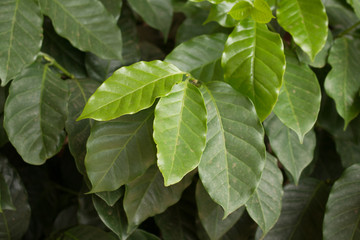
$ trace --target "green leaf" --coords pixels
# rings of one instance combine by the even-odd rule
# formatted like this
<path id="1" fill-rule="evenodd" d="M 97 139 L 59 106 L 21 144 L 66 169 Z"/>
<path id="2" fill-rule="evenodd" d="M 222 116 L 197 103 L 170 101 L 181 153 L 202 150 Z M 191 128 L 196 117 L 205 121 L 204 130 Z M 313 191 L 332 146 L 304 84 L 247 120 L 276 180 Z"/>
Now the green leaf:
<path id="1" fill-rule="evenodd" d="M 2 174 L 2 172 L 0 172 L 0 213 L 3 213 L 3 210 L 16 210 L 14 205 L 12 201 L 10 191 L 6 182 L 5 181 L 4 177 Z"/>
<path id="2" fill-rule="evenodd" d="M 165 61 L 173 64 L 183 71 L 191 73 L 193 77 L 199 80 L 204 82 L 208 82 L 214 80 L 223 80 L 223 71 L 220 62 L 226 39 L 226 35 L 222 33 L 219 33 L 211 35 L 203 35 L 194 38 L 177 46 L 165 59 Z"/>
<path id="3" fill-rule="evenodd" d="M 52 22 L 57 33 L 66 38 L 76 47 L 83 51 L 90 51 L 103 58 L 110 59 L 121 59 L 122 41 L 120 29 L 116 25 L 116 21 L 114 17 L 108 13 L 99 0 L 82 0 L 79 4 L 74 4 L 73 0 L 39 0 L 40 5 L 43 13 L 51 18 Z"/>
<path id="4" fill-rule="evenodd" d="M 222 82 L 213 82 L 202 86 L 201 90 L 206 104 L 208 129 L 206 146 L 199 167 L 199 172 L 201 180 L 212 199 L 218 204 L 222 206 L 225 212 L 225 217 L 246 203 L 255 190 L 259 182 L 265 163 L 265 146 L 263 140 L 264 136 L 264 132 L 253 105 L 249 99 L 242 95 L 227 84 Z"/>
<path id="5" fill-rule="evenodd" d="M 131 114 L 150 107 L 154 102 L 156 98 L 164 96 L 170 92 L 174 84 L 179 82 L 182 80 L 184 73 L 182 72 L 172 64 L 160 61 L 153 61 L 151 62 L 139 62 L 127 67 L 123 67 L 119 69 L 99 87 L 96 91 L 90 98 L 78 120 L 89 118 L 101 121 L 107 121 L 121 116 L 127 114 Z"/>
<path id="6" fill-rule="evenodd" d="M 100 229 L 93 226 L 83 225 L 79 225 L 63 232 L 57 239 L 66 240 L 100 240 L 98 239 L 105 240 L 115 240 L 117 239 L 108 233 Z"/>
<path id="7" fill-rule="evenodd" d="M 138 229 L 134 231 L 135 232 L 126 239 L 131 240 L 159 240 L 161 239 L 156 236 L 145 231 Z"/>
<path id="8" fill-rule="evenodd" d="M 331 190 L 326 206 L 326 211 L 324 219 L 323 229 L 324 239 L 358 239 L 360 236 L 359 228 L 360 230 L 360 188 L 358 187 L 360 182 L 360 164 L 355 164 L 346 169 L 340 179 L 336 181 Z"/>
<path id="9" fill-rule="evenodd" d="M 335 36 L 340 33 L 352 26 L 358 22 L 358 18 L 352 10 L 348 8 L 349 7 L 344 4 L 345 1 L 333 0 L 328 0 L 323 2 L 326 8 L 326 12 L 328 16 L 329 20 L 329 24 Z"/>
<path id="10" fill-rule="evenodd" d="M 0 73 L 1 85 L 4 86 L 13 78 L 25 67 L 35 61 L 37 55 L 40 50 L 42 39 L 42 17 L 39 8 L 34 1 L 10 0 L 8 1 L 1 1 L 0 6 Z"/>
<path id="11" fill-rule="evenodd" d="M 320 0 L 283 0 L 279 2 L 277 10 L 277 19 L 279 23 L 285 30 L 291 34 L 296 44 L 300 46 L 304 52 L 306 52 L 312 60 L 313 60 L 324 46 L 328 35 L 328 19 L 325 10 L 325 8 Z"/>
<path id="12" fill-rule="evenodd" d="M 173 8 L 170 0 L 127 0 L 132 9 L 140 15 L 144 20 L 148 24 L 152 27 L 159 30 L 163 33 L 165 40 L 167 39 L 170 29 L 172 21 L 173 15 Z"/>
<path id="13" fill-rule="evenodd" d="M 354 11 L 358 17 L 359 19 L 360 17 L 360 1 L 356 0 L 345 0 L 353 7 Z"/>
<path id="14" fill-rule="evenodd" d="M 250 19 L 247 19 L 240 22 L 228 38 L 222 58 L 222 65 L 224 69 L 225 77 L 225 81 L 229 83 L 237 90 L 250 98 L 253 102 L 260 120 L 264 120 L 271 112 L 277 100 L 285 69 L 285 57 L 283 51 L 283 45 L 280 36 L 276 33 L 270 32 L 264 24 L 257 23 Z"/>
<path id="15" fill-rule="evenodd" d="M 115 204 L 124 194 L 124 188 L 120 188 L 114 191 L 108 191 L 96 193 L 96 195 L 104 201 L 107 205 L 111 207 L 115 205 Z"/>
<path id="16" fill-rule="evenodd" d="M 6 102 L 5 109 L 4 126 L 7 132 L 10 141 L 17 151 L 27 163 L 38 165 L 42 164 L 48 159 L 55 155 L 61 148 L 63 144 L 65 136 L 64 128 L 66 117 L 66 107 L 68 95 L 68 89 L 66 83 L 46 65 L 36 62 L 22 72 L 22 74 L 15 79 L 10 86 L 9 95 Z"/>
<path id="17" fill-rule="evenodd" d="M 92 192 L 112 191 L 117 189 L 121 186 L 131 181 L 145 172 L 148 167 L 155 163 L 156 159 L 156 152 L 154 143 L 152 137 L 153 109 L 151 108 L 132 115 L 127 115 L 109 122 L 95 122 L 91 130 L 90 136 L 87 142 L 87 152 L 85 162 L 87 173 L 92 185 Z"/>
<path id="18" fill-rule="evenodd" d="M 119 19 L 123 4 L 123 1 L 121 0 L 100 0 L 101 2 L 104 6 L 108 12 L 109 12 L 113 15 L 115 19 Z"/>
<path id="19" fill-rule="evenodd" d="M 157 164 L 164 178 L 165 186 L 169 186 L 178 182 L 188 173 L 195 169 L 198 165 L 205 147 L 207 126 L 206 125 L 206 110 L 203 98 L 198 88 L 188 81 L 185 81 L 174 86 L 170 93 L 165 97 L 161 98 L 157 105 L 155 110 L 154 129 L 153 137 L 157 147 Z"/>
<path id="20" fill-rule="evenodd" d="M 280 215 L 281 209 L 281 202 L 283 194 L 282 183 L 283 185 L 283 179 L 281 170 L 277 167 L 277 159 L 271 155 L 267 153 L 267 158 L 264 170 L 258 187 L 252 196 L 246 204 L 247 211 L 252 218 L 256 221 L 263 231 L 264 235 L 274 226 L 278 219 Z"/>
<path id="21" fill-rule="evenodd" d="M 212 200 L 208 194 L 200 181 L 198 181 L 196 188 L 196 201 L 200 220 L 208 235 L 212 239 L 219 239 L 230 229 L 231 229 L 240 218 L 243 213 L 245 209 L 244 207 L 240 208 L 231 214 L 225 219 L 223 219 L 224 214 L 224 210 L 217 204 Z"/>
<path id="22" fill-rule="evenodd" d="M 298 184 L 301 174 L 305 167 L 309 165 L 313 159 L 316 143 L 316 139 L 314 131 L 312 130 L 305 136 L 302 145 L 300 142 L 296 133 L 292 130 L 286 127 L 275 115 L 271 115 L 264 123 L 265 130 L 269 138 L 272 149 L 280 161 L 293 177 L 293 181 Z"/>
<path id="23" fill-rule="evenodd" d="M 356 39 L 349 39 L 344 37 L 336 39 L 333 46 L 330 51 L 329 60 L 328 60 L 332 67 L 332 69 L 327 76 L 324 84 L 326 92 L 329 96 L 335 100 L 337 110 L 339 114 L 345 121 L 345 129 L 349 122 L 353 119 L 360 113 L 360 101 L 359 92 L 360 82 L 357 80 L 360 73 L 360 69 L 357 64 L 360 60 L 360 40 Z"/>
<path id="24" fill-rule="evenodd" d="M 280 218 L 273 229 L 265 236 L 264 240 L 297 239 L 318 239 L 322 239 L 322 225 L 326 202 L 328 197 L 328 188 L 324 183 L 314 179 L 308 179 L 297 186 L 290 184 L 286 186 L 282 204 L 282 210 Z"/>
<path id="25" fill-rule="evenodd" d="M 240 0 L 234 5 L 233 6 L 228 13 L 233 18 L 236 20 L 243 20 L 248 17 L 251 13 L 253 8 L 254 8 L 254 3 L 250 0 Z"/>
<path id="26" fill-rule="evenodd" d="M 228 12 L 231 10 L 234 5 L 234 3 L 227 2 L 223 2 L 221 3 L 216 5 L 212 5 L 210 11 L 210 12 L 205 22 L 206 23 L 213 21 L 214 21 L 218 22 L 221 26 L 228 27 L 234 27 L 236 24 L 237 23 L 235 19 L 230 16 L 229 16 Z"/>
<path id="27" fill-rule="evenodd" d="M 266 23 L 270 22 L 272 18 L 274 18 L 274 16 L 272 14 L 272 12 L 269 5 L 268 4 L 265 0 L 254 0 L 254 7 L 251 11 L 251 16 L 256 22 L 261 23 Z"/>
<path id="28" fill-rule="evenodd" d="M 169 187 L 165 187 L 162 175 L 156 166 L 153 166 L 148 169 L 146 173 L 132 182 L 126 185 L 126 188 L 124 200 L 124 207 L 129 224 L 128 230 L 138 225 L 148 218 L 165 211 L 170 206 L 178 202 L 184 189 L 190 185 L 192 178 L 192 174 L 187 175 L 182 181 Z"/>
<path id="29" fill-rule="evenodd" d="M 89 79 L 73 79 L 68 81 L 67 81 L 69 89 L 70 94 L 68 104 L 68 114 L 67 119 L 65 123 L 65 128 L 68 135 L 68 139 L 69 149 L 71 153 L 75 160 L 76 165 L 78 169 L 81 174 L 85 175 L 86 173 L 84 162 L 86 153 L 86 141 L 90 134 L 90 129 L 93 122 L 89 119 L 76 121 L 80 114 L 88 99 L 98 86 L 99 85 L 96 81 Z"/>
<path id="30" fill-rule="evenodd" d="M 8 188 L 9 188 L 12 201 L 16 210 L 7 210 L 3 208 L 3 212 L 0 215 L 0 239 L 21 239 L 28 229 L 30 221 L 31 209 L 28 200 L 28 195 L 19 175 L 13 167 L 11 166 L 6 158 L 0 155 L 0 172 L 2 175 Z"/>
<path id="31" fill-rule="evenodd" d="M 308 132 L 312 129 L 317 119 L 320 110 L 321 94 L 321 90 L 315 73 L 306 64 L 301 64 L 293 53 L 287 51 L 286 58 L 286 68 L 283 85 L 280 91 L 279 97 L 274 109 L 274 112 L 279 119 L 288 127 L 295 131 L 298 135 L 300 142 L 302 142 L 305 135 Z"/>

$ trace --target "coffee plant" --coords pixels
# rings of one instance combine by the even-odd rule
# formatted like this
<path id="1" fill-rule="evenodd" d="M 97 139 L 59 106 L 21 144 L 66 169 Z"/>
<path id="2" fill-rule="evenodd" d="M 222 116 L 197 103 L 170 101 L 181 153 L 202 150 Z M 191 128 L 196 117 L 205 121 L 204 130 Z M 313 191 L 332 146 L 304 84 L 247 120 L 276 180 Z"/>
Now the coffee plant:
<path id="1" fill-rule="evenodd" d="M 60 0 L 1 0 L 0 5 L 0 147 L 0 239 L 94 239 L 165 240 L 312 239 L 360 239 L 360 45 L 360 0 Z"/>

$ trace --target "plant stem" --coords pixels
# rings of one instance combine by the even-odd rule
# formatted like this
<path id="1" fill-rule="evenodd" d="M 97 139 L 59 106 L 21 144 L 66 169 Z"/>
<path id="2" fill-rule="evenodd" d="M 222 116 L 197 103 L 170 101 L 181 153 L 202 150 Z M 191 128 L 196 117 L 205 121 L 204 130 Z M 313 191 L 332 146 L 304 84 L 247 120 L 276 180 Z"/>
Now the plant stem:
<path id="1" fill-rule="evenodd" d="M 339 38 L 347 34 L 356 28 L 360 25 L 360 21 L 357 22 L 350 27 L 346 29 L 337 36 L 337 38 Z"/>
<path id="2" fill-rule="evenodd" d="M 67 76 L 72 79 L 76 77 L 75 76 L 69 72 L 57 62 L 56 61 L 56 60 L 47 54 L 42 52 L 41 51 L 40 55 L 53 66 L 60 70 L 62 72 Z"/>

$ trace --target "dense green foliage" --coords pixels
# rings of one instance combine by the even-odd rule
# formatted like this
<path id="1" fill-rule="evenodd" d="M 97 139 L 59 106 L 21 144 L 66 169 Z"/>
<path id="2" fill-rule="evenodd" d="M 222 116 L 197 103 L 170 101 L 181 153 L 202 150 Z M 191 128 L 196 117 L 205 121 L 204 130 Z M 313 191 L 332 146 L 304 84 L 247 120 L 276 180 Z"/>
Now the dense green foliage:
<path id="1" fill-rule="evenodd" d="M 244 239 L 360 239 L 360 66 L 360 5 L 358 0 L 66 0 L 7 0 L 0 2 L 0 179 L 0 239 L 117 239 L 144 240 L 163 239 L 225 240 Z"/>

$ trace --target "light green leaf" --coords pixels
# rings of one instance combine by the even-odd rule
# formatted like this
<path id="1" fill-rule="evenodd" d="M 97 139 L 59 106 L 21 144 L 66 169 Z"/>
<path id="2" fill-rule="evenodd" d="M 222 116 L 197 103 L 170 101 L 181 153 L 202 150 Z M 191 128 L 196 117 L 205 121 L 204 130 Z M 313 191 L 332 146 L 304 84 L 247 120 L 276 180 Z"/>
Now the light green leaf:
<path id="1" fill-rule="evenodd" d="M 124 201 L 124 207 L 129 224 L 128 230 L 135 226 L 136 226 L 143 222 L 147 218 L 163 212 L 170 206 L 178 202 L 183 191 L 190 185 L 193 174 L 188 174 L 180 183 L 165 188 L 162 175 L 156 166 L 153 166 L 148 169 L 146 173 L 127 185 L 126 186 Z"/>
<path id="2" fill-rule="evenodd" d="M 10 191 L 6 182 L 5 181 L 4 177 L 2 174 L 2 172 L 0 172 L 0 213 L 3 213 L 3 210 L 16 210 L 11 197 Z"/>
<path id="3" fill-rule="evenodd" d="M 199 180 L 196 187 L 196 194 L 195 192 L 197 206 L 198 210 L 198 214 L 201 222 L 207 233 L 210 239 L 219 239 L 230 229 L 231 229 L 240 218 L 243 213 L 245 209 L 244 207 L 240 208 L 231 214 L 225 219 L 223 219 L 224 214 L 224 210 L 210 198 L 204 187 Z"/>
<path id="4" fill-rule="evenodd" d="M 73 0 L 39 0 L 40 5 L 43 13 L 51 18 L 52 22 L 57 33 L 66 38 L 76 47 L 83 51 L 90 51 L 103 58 L 108 59 L 122 59 L 122 41 L 120 29 L 116 25 L 116 21 L 114 17 L 108 13 L 99 0 L 83 0 L 75 5 Z"/>
<path id="5" fill-rule="evenodd" d="M 326 92 L 329 96 L 335 100 L 337 110 L 339 114 L 345 121 L 345 128 L 351 120 L 355 118 L 360 113 L 360 100 L 359 93 L 360 81 L 358 80 L 360 73 L 360 69 L 357 63 L 360 62 L 360 40 L 356 39 L 349 39 L 344 37 L 336 39 L 330 51 L 329 60 L 328 60 L 332 67 L 332 69 L 327 76 L 324 84 Z"/>
<path id="6" fill-rule="evenodd" d="M 271 112 L 277 100 L 285 69 L 285 57 L 283 51 L 283 45 L 280 37 L 277 33 L 270 32 L 264 24 L 257 23 L 250 19 L 247 19 L 240 22 L 228 38 L 222 58 L 222 63 L 225 75 L 225 81 L 229 83 L 237 90 L 250 98 L 253 102 L 260 120 L 264 120 Z"/>
<path id="7" fill-rule="evenodd" d="M 249 214 L 257 223 L 263 231 L 264 235 L 274 226 L 278 219 L 280 215 L 281 209 L 281 204 L 283 193 L 282 185 L 283 181 L 282 173 L 277 165 L 277 159 L 268 153 L 266 162 L 264 170 L 258 187 L 255 192 L 246 204 L 246 209 Z"/>
<path id="8" fill-rule="evenodd" d="M 254 7 L 254 3 L 250 0 L 240 0 L 234 5 L 233 6 L 228 13 L 228 14 L 232 15 L 230 16 L 236 20 L 242 20 L 246 18 L 251 14 L 252 10 Z"/>
<path id="9" fill-rule="evenodd" d="M 78 121 L 76 121 L 91 94 L 95 91 L 99 84 L 95 81 L 90 79 L 73 79 L 68 81 L 67 81 L 69 89 L 70 94 L 68 104 L 68 112 L 67 119 L 65 123 L 65 128 L 68 135 L 68 139 L 69 149 L 71 153 L 75 160 L 76 165 L 78 169 L 81 174 L 85 175 L 86 173 L 84 162 L 86 153 L 86 141 L 90 134 L 90 129 L 93 121 L 89 119 Z"/>
<path id="10" fill-rule="evenodd" d="M 34 1 L 12 0 L 1 1 L 0 6 L 0 73 L 1 85 L 4 86 L 13 78 L 20 73 L 23 68 L 35 61 L 37 55 L 40 50 L 42 39 L 42 17 L 39 8 Z"/>
<path id="11" fill-rule="evenodd" d="M 360 1 L 358 0 L 345 0 L 353 7 L 354 11 L 358 17 L 359 19 L 360 17 Z"/>
<path id="12" fill-rule="evenodd" d="M 172 64 L 156 60 L 151 62 L 139 62 L 127 67 L 123 67 L 119 69 L 99 87 L 96 91 L 90 98 L 78 120 L 88 118 L 92 118 L 101 121 L 107 121 L 121 116 L 127 114 L 131 114 L 150 107 L 154 102 L 156 98 L 164 96 L 170 92 L 173 85 L 181 81 L 183 77 L 184 73 L 182 72 Z"/>
<path id="13" fill-rule="evenodd" d="M 235 3 L 227 2 L 223 2 L 221 3 L 216 5 L 212 5 L 210 11 L 209 15 L 204 24 L 208 23 L 209 22 L 214 21 L 218 22 L 221 26 L 228 27 L 234 27 L 236 24 L 236 20 L 228 14 L 230 10 L 231 10 Z"/>
<path id="14" fill-rule="evenodd" d="M 178 182 L 188 173 L 195 169 L 198 165 L 205 147 L 207 126 L 206 125 L 206 110 L 202 96 L 198 88 L 188 81 L 185 81 L 174 86 L 170 93 L 165 97 L 161 98 L 157 105 L 155 110 L 154 129 L 153 137 L 157 147 L 157 164 L 164 178 L 165 186 L 169 186 Z"/>
<path id="15" fill-rule="evenodd" d="M 147 23 L 152 27 L 159 30 L 163 33 L 165 39 L 167 39 L 171 25 L 173 16 L 173 8 L 170 0 L 127 0 L 132 9 L 140 15 L 144 20 Z"/>
<path id="16" fill-rule="evenodd" d="M 322 239 L 322 225 L 328 193 L 328 188 L 324 183 L 314 179 L 307 179 L 297 186 L 290 184 L 285 187 L 285 191 L 282 203 L 282 209 L 280 217 L 274 228 L 265 236 L 264 240 L 277 240 L 300 239 Z"/>
<path id="17" fill-rule="evenodd" d="M 121 186 L 131 181 L 145 172 L 148 167 L 155 163 L 156 159 L 156 152 L 154 143 L 152 138 L 153 108 L 131 115 L 127 115 L 109 122 L 95 122 L 91 130 L 90 136 L 87 142 L 87 152 L 85 162 L 87 173 L 92 185 L 92 192 L 112 191 L 117 189 Z"/>
<path id="18" fill-rule="evenodd" d="M 98 239 L 105 240 L 114 240 L 118 239 L 114 237 L 110 234 L 96 227 L 87 225 L 80 225 L 65 231 L 58 236 L 58 239 L 65 240 L 100 240 Z"/>
<path id="19" fill-rule="evenodd" d="M 223 71 L 220 62 L 225 43 L 227 36 L 221 33 L 210 35 L 201 35 L 181 44 L 174 49 L 165 59 L 165 61 L 173 64 L 183 71 L 191 73 L 193 77 L 199 80 L 204 82 L 208 82 L 214 80 L 223 80 Z"/>
<path id="20" fill-rule="evenodd" d="M 296 133 L 292 130 L 286 127 L 276 116 L 272 114 L 264 123 L 265 129 L 270 141 L 271 146 L 280 161 L 293 177 L 293 180 L 297 185 L 301 175 L 301 173 L 305 168 L 305 167 L 309 165 L 313 159 L 316 143 L 316 139 L 314 131 L 312 130 L 305 136 L 302 145 L 300 142 Z"/>
<path id="21" fill-rule="evenodd" d="M 360 164 L 355 164 L 346 169 L 340 179 L 336 181 L 331 190 L 326 206 L 326 211 L 324 219 L 323 230 L 324 238 L 325 240 L 334 239 L 359 239 L 360 235 L 360 203 L 360 190 L 359 186 L 360 182 Z"/>
<path id="22" fill-rule="evenodd" d="M 32 164 L 39 165 L 44 163 L 48 159 L 55 155 L 62 147 L 65 137 L 64 129 L 66 117 L 66 107 L 68 95 L 68 88 L 66 82 L 60 79 L 60 77 L 51 70 L 48 65 L 43 65 L 38 62 L 36 62 L 22 72 L 22 74 L 15 79 L 10 86 L 9 95 L 6 102 L 5 109 L 4 126 L 11 142 L 25 162 Z"/>
<path id="23" fill-rule="evenodd" d="M 296 44 L 300 46 L 304 52 L 306 52 L 310 57 L 312 61 L 324 46 L 328 35 L 328 19 L 325 10 L 325 8 L 320 0 L 283 0 L 279 2 L 277 10 L 277 20 L 282 27 L 291 34 Z"/>
<path id="24" fill-rule="evenodd" d="M 124 188 L 122 187 L 114 191 L 108 191 L 96 193 L 96 195 L 104 201 L 107 205 L 111 207 L 115 205 L 115 204 L 124 194 Z"/>
<path id="25" fill-rule="evenodd" d="M 307 65 L 301 64 L 293 53 L 289 51 L 290 52 L 286 52 L 286 68 L 283 85 L 280 91 L 279 97 L 274 109 L 274 112 L 279 119 L 288 127 L 295 131 L 298 135 L 300 142 L 302 142 L 305 135 L 308 132 L 312 129 L 317 119 L 320 110 L 321 90 L 316 75 Z"/>
<path id="26" fill-rule="evenodd" d="M 265 146 L 263 141 L 264 135 L 264 131 L 251 101 L 227 84 L 222 82 L 213 82 L 202 86 L 201 90 L 206 104 L 208 129 L 206 146 L 199 167 L 199 172 L 201 180 L 212 199 L 218 204 L 222 206 L 225 212 L 225 217 L 246 203 L 257 187 L 261 177 L 265 162 Z"/>
<path id="27" fill-rule="evenodd" d="M 251 16 L 256 22 L 261 23 L 266 23 L 270 22 L 272 18 L 274 18 L 274 16 L 272 14 L 272 12 L 269 5 L 268 4 L 265 0 L 254 0 L 254 7 L 251 11 Z"/>

